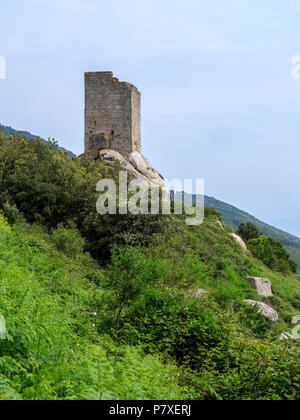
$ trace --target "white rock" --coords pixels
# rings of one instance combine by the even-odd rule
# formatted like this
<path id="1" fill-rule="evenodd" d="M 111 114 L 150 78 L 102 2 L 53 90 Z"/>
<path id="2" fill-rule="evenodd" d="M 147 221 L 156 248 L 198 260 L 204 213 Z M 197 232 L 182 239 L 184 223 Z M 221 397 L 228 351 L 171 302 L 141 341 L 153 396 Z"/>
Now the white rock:
<path id="1" fill-rule="evenodd" d="M 285 332 L 281 334 L 280 340 L 282 341 L 295 340 L 294 336 L 287 332 Z"/>
<path id="2" fill-rule="evenodd" d="M 240 236 L 239 236 L 234 233 L 230 233 L 230 236 L 240 245 L 242 249 L 247 250 L 246 244 L 245 243 Z"/>
<path id="3" fill-rule="evenodd" d="M 277 312 L 272 308 L 268 305 L 262 302 L 259 302 L 251 300 L 244 300 L 244 302 L 252 306 L 253 307 L 257 307 L 259 313 L 266 319 L 270 321 L 271 321 L 272 325 L 273 325 L 278 322 L 279 317 Z"/>
<path id="4" fill-rule="evenodd" d="M 207 290 L 201 289 L 197 289 L 195 290 L 189 291 L 188 293 L 191 297 L 196 299 L 197 298 L 202 298 L 207 296 L 209 292 Z"/>
<path id="5" fill-rule="evenodd" d="M 213 223 L 216 225 L 214 226 L 220 227 L 218 228 L 224 229 L 223 224 L 222 226 L 221 222 L 217 221 Z"/>
<path id="6" fill-rule="evenodd" d="M 251 287 L 255 290 L 256 290 L 258 294 L 265 297 L 269 297 L 273 296 L 271 283 L 268 279 L 264 278 L 256 277 L 246 277 L 246 280 Z"/>
<path id="7" fill-rule="evenodd" d="M 155 182 L 164 185 L 164 178 L 160 174 L 149 162 L 142 154 L 136 151 L 129 154 L 128 157 L 129 162 L 133 165 L 135 169 L 147 178 L 154 181 Z"/>
<path id="8" fill-rule="evenodd" d="M 140 180 L 149 186 L 154 185 L 165 186 L 163 177 L 154 169 L 142 154 L 138 152 L 134 152 L 128 155 L 129 156 L 124 156 L 118 152 L 114 150 L 110 149 L 104 149 L 99 151 L 99 156 L 100 160 L 107 163 L 112 164 L 117 161 L 120 163 L 123 168 L 133 175 L 133 177 Z"/>

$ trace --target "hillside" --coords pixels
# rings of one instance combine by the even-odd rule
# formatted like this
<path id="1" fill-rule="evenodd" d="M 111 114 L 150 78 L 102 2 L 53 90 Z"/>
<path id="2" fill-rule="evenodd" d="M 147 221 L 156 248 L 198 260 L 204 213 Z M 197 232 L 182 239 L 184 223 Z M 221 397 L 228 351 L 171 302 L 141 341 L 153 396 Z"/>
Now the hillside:
<path id="1" fill-rule="evenodd" d="M 205 206 L 212 207 L 216 208 L 222 215 L 222 218 L 227 225 L 233 227 L 234 230 L 237 230 L 240 223 L 249 221 L 255 224 L 261 232 L 265 235 L 270 236 L 279 241 L 283 244 L 294 260 L 298 263 L 299 271 L 300 273 L 300 238 L 299 238 L 261 221 L 260 220 L 244 211 L 237 208 L 231 205 L 216 199 L 212 197 L 205 196 Z"/>
<path id="2" fill-rule="evenodd" d="M 297 262 L 300 274 L 300 238 L 294 236 L 275 227 L 269 225 L 261 221 L 248 213 L 229 204 L 208 196 L 205 196 L 205 206 L 209 207 L 213 207 L 222 214 L 222 218 L 224 222 L 235 230 L 237 230 L 240 223 L 250 221 L 256 225 L 263 234 L 270 236 L 277 240 L 281 241 L 293 259 Z M 10 127 L 4 126 L 0 124 L 0 128 L 2 128 L 7 135 L 11 134 L 16 135 L 18 134 L 29 139 L 37 139 L 38 137 L 28 132 L 22 131 L 18 131 Z M 74 158 L 76 156 L 72 151 L 67 151 L 70 157 Z M 47 140 L 42 139 L 45 144 L 49 143 Z M 193 197 L 193 201 L 195 204 L 195 197 Z M 64 150 L 66 149 L 62 148 L 60 149 Z"/>
<path id="3" fill-rule="evenodd" d="M 237 244 L 230 235 L 231 229 L 217 227 L 218 213 L 207 207 L 204 222 L 201 226 L 186 226 L 184 215 L 100 215 L 94 210 L 98 195 L 94 189 L 99 179 L 110 178 L 118 183 L 119 165 L 108 166 L 85 156 L 73 159 L 58 149 L 39 141 L 6 136 L 0 132 L 0 316 L 5 317 L 7 334 L 0 342 L 0 399 L 57 400 L 145 399 L 172 400 L 300 400 L 299 340 L 281 341 L 282 332 L 293 332 L 292 318 L 300 313 L 300 277 L 290 272 L 272 271 Z M 245 279 L 246 275 L 270 279 L 274 296 L 264 297 L 253 290 Z M 277 311 L 279 321 L 273 324 L 245 302 L 245 299 L 258 301 Z"/>
<path id="4" fill-rule="evenodd" d="M 300 271 L 300 238 L 297 237 L 265 223 L 255 217 L 244 211 L 239 209 L 236 207 L 212 197 L 205 196 L 205 206 L 215 208 L 222 215 L 222 219 L 226 225 L 231 226 L 236 231 L 241 223 L 244 223 L 249 221 L 256 225 L 261 232 L 266 236 L 270 236 L 282 243 L 291 256 L 297 263 Z M 196 203 L 196 197 L 194 194 L 192 199 L 194 204 Z"/>

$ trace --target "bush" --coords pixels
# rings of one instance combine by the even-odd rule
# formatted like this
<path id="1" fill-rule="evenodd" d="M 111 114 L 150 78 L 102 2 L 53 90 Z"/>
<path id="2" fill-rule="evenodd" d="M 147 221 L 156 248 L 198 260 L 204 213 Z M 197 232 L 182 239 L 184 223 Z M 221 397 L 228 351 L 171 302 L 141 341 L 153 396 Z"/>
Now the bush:
<path id="1" fill-rule="evenodd" d="M 290 256 L 283 246 L 280 241 L 277 241 L 271 237 L 261 236 L 259 238 L 250 240 L 248 243 L 248 247 L 252 252 L 255 257 L 259 259 L 267 266 L 271 269 L 285 273 L 291 272 L 296 273 L 297 271 L 297 263 L 291 260 Z"/>
<path id="2" fill-rule="evenodd" d="M 204 214 L 205 218 L 211 219 L 215 219 L 221 221 L 222 221 L 222 214 L 215 209 L 217 208 L 211 207 L 205 207 L 204 210 Z"/>
<path id="3" fill-rule="evenodd" d="M 242 237 L 245 242 L 247 242 L 250 240 L 258 238 L 261 234 L 261 233 L 257 227 L 253 223 L 249 222 L 245 223 L 241 223 L 237 232 L 238 235 Z"/>
<path id="4" fill-rule="evenodd" d="M 85 242 L 78 231 L 73 229 L 67 229 L 60 225 L 56 230 L 53 230 L 51 237 L 52 242 L 53 242 L 58 250 L 64 253 L 69 256 L 75 256 L 83 253 L 84 247 Z"/>
<path id="5" fill-rule="evenodd" d="M 120 320 L 126 318 L 126 314 L 128 310 L 140 296 L 145 294 L 147 289 L 155 286 L 164 275 L 164 265 L 159 261 L 153 261 L 144 255 L 143 248 L 126 247 L 118 250 L 115 248 L 113 251 L 111 265 L 109 266 L 107 279 L 103 287 L 114 292 L 109 298 L 109 309 L 113 314 L 109 314 L 110 327 L 120 328 Z"/>
<path id="6" fill-rule="evenodd" d="M 3 204 L 3 210 L 2 210 L 5 217 L 10 225 L 13 225 L 17 223 L 21 223 L 24 222 L 24 218 L 23 216 L 17 208 L 15 204 L 11 204 L 8 202 L 7 202 Z"/>
<path id="7" fill-rule="evenodd" d="M 226 400 L 298 400 L 300 396 L 299 386 L 300 372 L 298 357 L 299 357 L 299 344 L 272 342 L 235 334 L 230 341 L 226 352 L 217 347 L 212 349 L 203 364 L 200 376 L 197 371 L 190 374 L 186 372 L 185 380 L 191 391 L 193 399 Z M 223 369 L 216 365 L 217 360 Z"/>
<path id="8" fill-rule="evenodd" d="M 4 216 L 0 213 L 0 231 L 7 233 L 8 233 L 12 230 L 11 229 L 7 221 Z"/>

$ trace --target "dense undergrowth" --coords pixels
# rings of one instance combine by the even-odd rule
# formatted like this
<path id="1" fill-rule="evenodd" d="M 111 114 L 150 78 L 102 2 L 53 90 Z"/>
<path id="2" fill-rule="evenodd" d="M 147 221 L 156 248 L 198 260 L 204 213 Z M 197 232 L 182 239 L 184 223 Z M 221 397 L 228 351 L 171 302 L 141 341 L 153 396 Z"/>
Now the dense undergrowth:
<path id="1" fill-rule="evenodd" d="M 282 342 L 279 338 L 282 331 L 290 331 L 292 317 L 300 314 L 300 281 L 297 275 L 272 271 L 249 253 L 243 252 L 228 234 L 228 229 L 221 230 L 214 223 L 218 215 L 212 210 L 206 212 L 205 222 L 201 226 L 187 227 L 181 217 L 114 216 L 100 217 L 95 211 L 95 183 L 103 176 L 115 177 L 119 168 L 106 168 L 98 163 L 70 158 L 56 148 L 18 138 L 7 140 L 3 134 L 0 143 L 0 184 L 1 206 L 4 216 L 0 216 L 0 313 L 6 320 L 7 338 L 0 341 L 0 399 L 300 399 L 299 342 Z M 278 311 L 280 319 L 274 328 L 255 311 L 242 302 L 247 298 L 265 301 Z M 267 277 L 272 281 L 274 297 L 262 299 L 253 291 L 245 280 L 248 275 Z M 193 298 L 193 290 L 204 289 L 210 292 L 201 298 Z"/>

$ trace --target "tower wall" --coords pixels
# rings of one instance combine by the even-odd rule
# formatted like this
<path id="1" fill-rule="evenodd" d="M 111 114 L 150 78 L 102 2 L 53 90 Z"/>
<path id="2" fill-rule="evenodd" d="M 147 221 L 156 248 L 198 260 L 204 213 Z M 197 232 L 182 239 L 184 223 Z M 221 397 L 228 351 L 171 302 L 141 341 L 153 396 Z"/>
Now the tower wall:
<path id="1" fill-rule="evenodd" d="M 135 86 L 125 82 L 121 82 L 113 76 L 113 72 L 94 72 L 85 74 L 85 151 L 91 150 L 97 147 L 105 147 L 114 149 L 122 153 L 128 153 L 141 150 L 141 94 Z M 98 139 L 101 138 L 100 145 Z"/>

